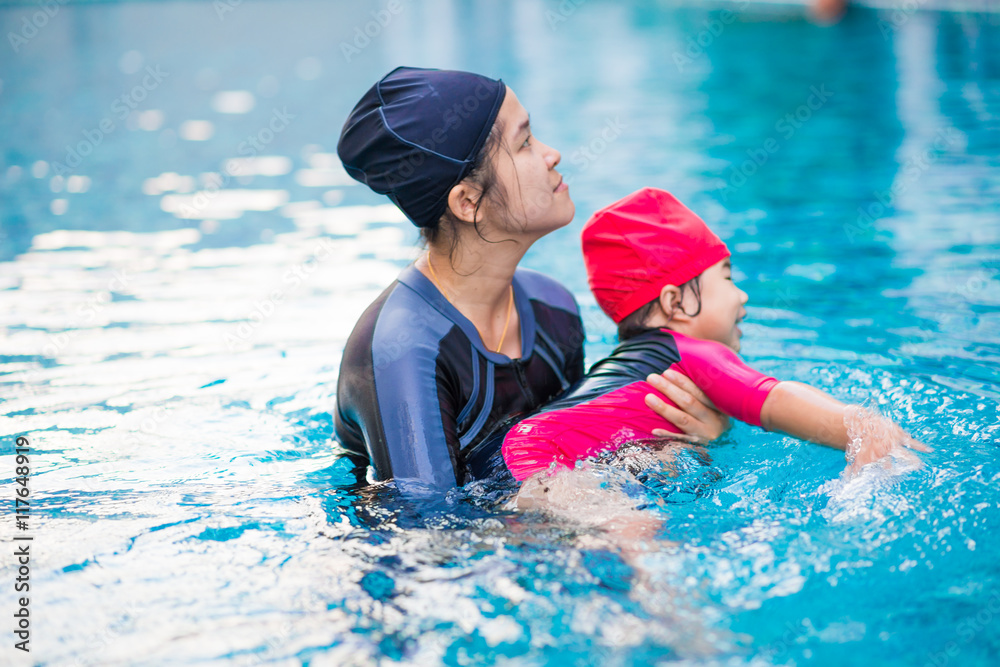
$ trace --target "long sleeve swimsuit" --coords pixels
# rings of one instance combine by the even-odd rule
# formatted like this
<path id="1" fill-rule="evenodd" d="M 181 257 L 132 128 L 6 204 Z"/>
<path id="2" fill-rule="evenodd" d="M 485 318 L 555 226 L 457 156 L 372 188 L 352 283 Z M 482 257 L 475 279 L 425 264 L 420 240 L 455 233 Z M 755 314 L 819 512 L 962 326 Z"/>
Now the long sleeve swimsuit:
<path id="1" fill-rule="evenodd" d="M 411 264 L 368 308 L 357 323 L 345 347 L 338 380 L 335 428 L 337 440 L 355 457 L 372 465 L 377 479 L 415 479 L 432 486 L 456 486 L 489 474 L 491 457 L 499 451 L 500 439 L 488 437 L 515 416 L 529 414 L 583 377 L 583 326 L 574 297 L 559 283 L 530 269 L 517 269 L 511 284 L 520 321 L 522 356 L 516 360 L 486 349 L 474 325 L 448 302 L 428 278 Z"/>
<path id="2" fill-rule="evenodd" d="M 650 373 L 661 373 L 670 368 L 687 375 L 724 414 L 761 427 L 761 411 L 768 394 L 779 381 L 747 366 L 735 352 L 720 343 L 692 338 L 666 329 L 650 329 L 620 344 L 611 355 L 594 364 L 585 378 L 563 396 L 541 409 L 539 413 L 521 421 L 507 432 L 502 447 L 504 461 L 515 479 L 522 480 L 553 465 L 572 467 L 578 459 L 617 448 L 626 442 L 653 437 L 652 431 L 658 428 L 681 434 L 680 429 L 645 406 L 644 396 L 650 392 L 675 405 L 644 380 Z"/>

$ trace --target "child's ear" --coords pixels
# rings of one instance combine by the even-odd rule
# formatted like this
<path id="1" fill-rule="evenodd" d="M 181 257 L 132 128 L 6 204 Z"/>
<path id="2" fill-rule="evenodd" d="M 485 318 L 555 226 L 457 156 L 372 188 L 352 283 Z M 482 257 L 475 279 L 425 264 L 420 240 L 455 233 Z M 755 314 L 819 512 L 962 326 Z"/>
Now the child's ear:
<path id="1" fill-rule="evenodd" d="M 659 304 L 668 321 L 672 321 L 676 316 L 685 317 L 680 306 L 681 296 L 680 289 L 674 285 L 669 284 L 662 287 L 659 297 Z"/>

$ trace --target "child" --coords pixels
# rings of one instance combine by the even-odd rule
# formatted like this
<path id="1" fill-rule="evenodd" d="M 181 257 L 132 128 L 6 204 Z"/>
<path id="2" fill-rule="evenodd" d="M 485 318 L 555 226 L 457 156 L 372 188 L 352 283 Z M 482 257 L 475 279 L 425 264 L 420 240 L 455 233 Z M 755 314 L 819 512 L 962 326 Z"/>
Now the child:
<path id="1" fill-rule="evenodd" d="M 618 324 L 620 344 L 610 356 L 596 363 L 578 384 L 537 414 L 518 423 L 507 433 L 502 446 L 503 459 L 515 478 L 522 481 L 554 464 L 572 468 L 577 460 L 637 440 L 682 432 L 646 407 L 664 399 L 653 386 L 665 387 L 659 373 L 688 375 L 719 411 L 751 424 L 844 450 L 855 469 L 892 453 L 903 454 L 898 445 L 929 452 L 888 419 L 842 403 L 822 391 L 797 382 L 779 381 L 747 367 L 738 356 L 747 295 L 732 282 L 728 247 L 696 215 L 663 189 L 645 188 L 595 213 L 582 230 L 583 251 L 590 287 L 603 311 Z"/>

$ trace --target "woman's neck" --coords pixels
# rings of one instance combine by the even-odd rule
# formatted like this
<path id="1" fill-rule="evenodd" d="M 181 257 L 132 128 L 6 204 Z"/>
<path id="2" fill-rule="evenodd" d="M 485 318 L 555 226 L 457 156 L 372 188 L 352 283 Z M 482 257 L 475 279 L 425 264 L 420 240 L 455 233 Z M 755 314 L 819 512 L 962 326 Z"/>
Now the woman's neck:
<path id="1" fill-rule="evenodd" d="M 456 307 L 467 316 L 474 314 L 487 317 L 506 310 L 509 299 L 509 291 L 515 271 L 526 249 L 521 249 L 520 244 L 509 243 L 489 244 L 487 248 L 477 247 L 469 248 L 460 246 L 453 256 L 441 249 L 429 247 L 427 253 L 417 261 L 417 268 L 427 275 Z"/>
<path id="2" fill-rule="evenodd" d="M 521 357 L 523 347 L 520 332 L 520 315 L 514 305 L 513 275 L 524 252 L 518 243 L 491 244 L 489 253 L 479 248 L 459 250 L 454 258 L 432 246 L 415 263 L 417 269 L 430 279 L 454 307 L 475 326 L 485 347 L 492 351 L 501 353 L 511 358 Z"/>

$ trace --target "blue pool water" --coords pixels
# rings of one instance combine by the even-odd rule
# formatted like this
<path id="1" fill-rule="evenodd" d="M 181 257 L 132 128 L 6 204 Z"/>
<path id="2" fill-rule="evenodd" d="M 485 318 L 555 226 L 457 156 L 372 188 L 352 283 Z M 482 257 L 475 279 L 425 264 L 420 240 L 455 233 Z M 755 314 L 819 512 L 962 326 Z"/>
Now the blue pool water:
<path id="1" fill-rule="evenodd" d="M 987 665 L 1000 654 L 1000 467 L 996 456 L 1000 431 L 1000 21 L 996 15 L 856 9 L 835 27 L 814 26 L 795 7 L 723 5 L 733 11 L 657 2 L 411 2 L 389 3 L 183 2 L 63 5 L 31 32 L 32 5 L 0 8 L 0 228 L 2 489 L 12 499 L 15 436 L 31 439 L 30 530 L 18 532 L 10 514 L 0 524 L 5 555 L 16 533 L 33 535 L 30 656 L 12 649 L 14 558 L 0 558 L 4 664 L 464 665 L 815 664 Z M 580 474 L 641 499 L 663 523 L 652 546 L 637 550 L 569 520 L 510 509 L 511 487 L 490 481 L 417 502 L 356 478 L 330 438 L 341 349 L 359 313 L 417 252 L 415 232 L 386 202 L 346 178 L 333 155 L 340 125 L 358 96 L 382 74 L 401 63 L 468 69 L 504 78 L 530 112 L 536 136 L 559 149 L 578 213 L 571 226 L 540 241 L 524 261 L 572 288 L 584 312 L 589 363 L 611 350 L 614 330 L 587 292 L 576 236 L 590 212 L 646 184 L 670 189 L 710 223 L 733 249 L 737 280 L 750 296 L 743 355 L 755 368 L 879 408 L 933 448 L 922 470 L 844 478 L 840 453 L 738 425 L 702 455 L 683 454 L 672 472 L 655 466 L 634 475 L 601 461 Z"/>

